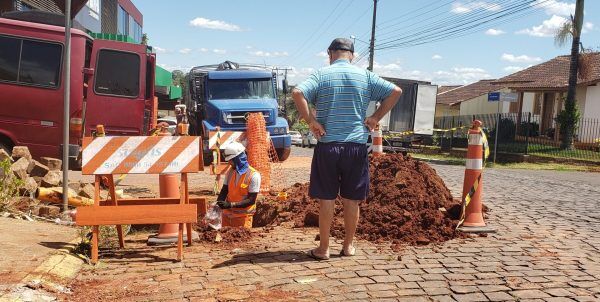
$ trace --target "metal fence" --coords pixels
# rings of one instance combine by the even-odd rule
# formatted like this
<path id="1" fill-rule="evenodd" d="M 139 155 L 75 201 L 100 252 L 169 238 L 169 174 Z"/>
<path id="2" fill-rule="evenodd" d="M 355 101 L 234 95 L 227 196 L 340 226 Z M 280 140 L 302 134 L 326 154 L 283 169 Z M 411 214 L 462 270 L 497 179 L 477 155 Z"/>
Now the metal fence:
<path id="1" fill-rule="evenodd" d="M 477 119 L 483 122 L 483 129 L 487 133 L 491 151 L 497 150 L 498 153 L 510 153 L 527 154 L 566 159 L 579 159 L 600 162 L 600 119 L 580 118 L 574 138 L 574 150 L 564 150 L 560 148 L 563 137 L 559 126 L 554 117 L 547 117 L 531 113 L 504 113 L 502 114 L 484 114 L 436 117 L 434 124 L 436 129 L 456 129 L 451 131 L 436 131 L 432 140 L 432 144 L 437 145 L 444 149 L 467 147 L 467 131 L 473 120 Z"/>

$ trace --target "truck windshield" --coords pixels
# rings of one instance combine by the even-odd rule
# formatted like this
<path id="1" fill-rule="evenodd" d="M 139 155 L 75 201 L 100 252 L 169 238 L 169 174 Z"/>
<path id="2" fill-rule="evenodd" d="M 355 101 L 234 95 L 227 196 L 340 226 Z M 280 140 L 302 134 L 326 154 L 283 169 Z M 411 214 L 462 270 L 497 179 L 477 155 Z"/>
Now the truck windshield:
<path id="1" fill-rule="evenodd" d="M 212 100 L 225 99 L 274 99 L 275 95 L 273 87 L 273 83 L 271 79 L 236 79 L 232 80 L 208 80 L 208 99 Z"/>

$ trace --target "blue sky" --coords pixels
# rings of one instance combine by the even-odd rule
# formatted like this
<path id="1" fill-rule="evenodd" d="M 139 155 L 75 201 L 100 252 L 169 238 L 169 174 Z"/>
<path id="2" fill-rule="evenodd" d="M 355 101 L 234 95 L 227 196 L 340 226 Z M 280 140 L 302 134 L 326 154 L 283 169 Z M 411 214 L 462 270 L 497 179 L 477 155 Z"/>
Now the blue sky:
<path id="1" fill-rule="evenodd" d="M 356 54 L 366 48 L 370 35 L 373 0 L 305 0 L 301 1 L 241 0 L 200 1 L 196 0 L 161 1 L 132 0 L 144 16 L 144 31 L 149 37 L 149 44 L 155 47 L 159 65 L 171 70 L 176 69 L 187 71 L 193 66 L 219 63 L 226 60 L 294 68 L 289 74 L 291 84 L 299 82 L 316 69 L 327 64 L 324 52 L 333 38 L 356 36 Z M 552 34 L 574 9 L 574 0 L 537 0 L 527 15 L 495 24 L 487 24 L 472 34 L 432 43 L 402 48 L 379 50 L 375 53 L 375 72 L 388 76 L 431 81 L 437 84 L 465 84 L 487 78 L 497 78 L 563 54 L 568 54 L 570 47 L 555 47 Z M 376 44 L 424 30 L 444 20 L 451 20 L 443 24 L 458 24 L 474 14 L 499 12 L 525 0 L 467 0 L 459 1 L 425 0 L 421 1 L 379 0 L 378 7 Z M 600 0 L 587 0 L 585 10 L 583 40 L 584 46 L 598 49 L 600 45 Z M 366 67 L 368 59 L 364 58 L 357 65 Z"/>

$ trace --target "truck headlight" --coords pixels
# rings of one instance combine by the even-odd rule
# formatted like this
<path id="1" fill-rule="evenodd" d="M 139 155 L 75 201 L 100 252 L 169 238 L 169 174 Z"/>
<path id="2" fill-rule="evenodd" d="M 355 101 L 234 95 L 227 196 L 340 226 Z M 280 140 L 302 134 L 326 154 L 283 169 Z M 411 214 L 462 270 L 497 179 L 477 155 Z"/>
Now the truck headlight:
<path id="1" fill-rule="evenodd" d="M 278 134 L 279 132 L 279 128 L 275 127 L 273 130 L 273 134 Z"/>

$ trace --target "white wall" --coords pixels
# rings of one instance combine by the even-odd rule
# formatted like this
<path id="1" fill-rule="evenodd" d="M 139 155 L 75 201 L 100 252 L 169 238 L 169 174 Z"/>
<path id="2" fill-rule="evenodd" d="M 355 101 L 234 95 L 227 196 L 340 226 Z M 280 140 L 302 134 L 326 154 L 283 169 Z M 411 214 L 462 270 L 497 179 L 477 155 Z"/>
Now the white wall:
<path id="1" fill-rule="evenodd" d="M 488 96 L 489 95 L 485 94 L 478 97 L 460 103 L 460 115 L 483 114 L 493 114 L 498 113 L 498 102 L 488 102 Z M 506 102 L 500 102 L 500 113 L 509 113 L 510 103 Z M 508 89 L 503 89 L 499 92 L 512 92 Z"/>
<path id="2" fill-rule="evenodd" d="M 585 99 L 585 105 L 582 117 L 587 118 L 600 119 L 600 83 L 595 86 L 591 86 L 587 87 Z"/>
<path id="3" fill-rule="evenodd" d="M 529 92 L 524 92 L 523 95 L 522 112 L 529 112 L 533 113 L 534 109 L 535 99 L 535 93 Z"/>

